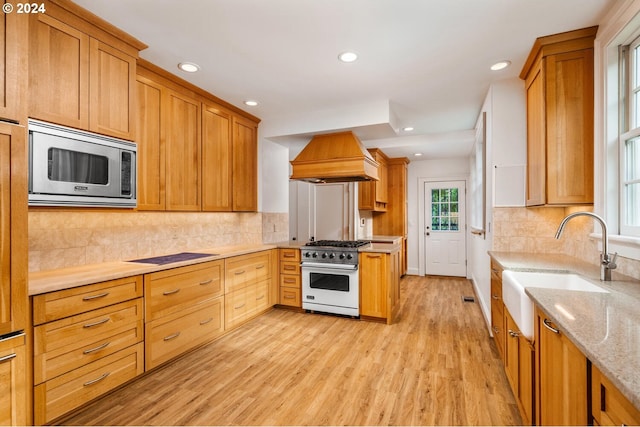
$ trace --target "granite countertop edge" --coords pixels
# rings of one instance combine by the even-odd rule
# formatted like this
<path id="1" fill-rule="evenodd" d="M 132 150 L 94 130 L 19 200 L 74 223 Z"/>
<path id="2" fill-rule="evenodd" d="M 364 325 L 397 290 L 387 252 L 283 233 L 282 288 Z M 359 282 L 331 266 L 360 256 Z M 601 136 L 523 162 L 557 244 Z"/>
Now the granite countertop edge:
<path id="1" fill-rule="evenodd" d="M 576 346 L 620 391 L 636 408 L 640 408 L 640 361 L 637 354 L 637 346 L 628 338 L 636 331 L 640 330 L 640 315 L 634 315 L 634 310 L 628 307 L 637 307 L 640 303 L 640 281 L 614 272 L 612 282 L 603 282 L 599 280 L 599 266 L 590 264 L 576 258 L 560 254 L 542 254 L 499 252 L 489 251 L 490 257 L 506 270 L 576 273 L 608 291 L 608 293 L 583 292 L 540 288 L 526 288 L 525 291 L 549 318 Z M 605 339 L 599 340 L 603 328 L 606 329 Z M 566 311 L 575 314 L 574 320 L 567 316 Z M 611 323 L 613 331 L 610 337 L 609 327 Z M 597 321 L 604 318 L 604 322 Z"/>

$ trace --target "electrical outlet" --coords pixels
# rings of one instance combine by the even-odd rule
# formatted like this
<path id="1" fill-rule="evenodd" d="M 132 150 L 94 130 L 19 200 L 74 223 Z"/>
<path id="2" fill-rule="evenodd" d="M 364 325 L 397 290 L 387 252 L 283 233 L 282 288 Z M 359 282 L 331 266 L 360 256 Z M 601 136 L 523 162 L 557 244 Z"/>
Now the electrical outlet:
<path id="1" fill-rule="evenodd" d="M 360 218 L 360 225 L 361 227 L 365 227 L 365 218 Z"/>

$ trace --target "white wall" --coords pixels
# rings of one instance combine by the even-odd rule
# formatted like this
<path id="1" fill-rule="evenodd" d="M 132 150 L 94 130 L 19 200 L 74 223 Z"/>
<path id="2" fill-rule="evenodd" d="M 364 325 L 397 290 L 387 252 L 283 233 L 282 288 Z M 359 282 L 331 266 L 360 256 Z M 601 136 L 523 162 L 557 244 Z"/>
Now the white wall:
<path id="1" fill-rule="evenodd" d="M 289 211 L 289 155 L 288 148 L 260 137 L 260 158 L 259 203 L 259 212 L 278 212 L 283 213 Z"/>
<path id="2" fill-rule="evenodd" d="M 407 184 L 408 190 L 407 198 L 408 228 L 407 244 L 408 248 L 408 274 L 419 275 L 421 270 L 420 266 L 422 262 L 424 268 L 424 261 L 420 253 L 420 245 L 424 244 L 424 234 L 420 227 L 420 216 L 425 214 L 421 210 L 421 200 L 423 196 L 424 188 L 419 184 L 424 180 L 456 180 L 460 179 L 468 180 L 469 172 L 469 162 L 467 157 L 424 160 L 418 161 L 412 160 L 408 167 L 408 180 Z"/>

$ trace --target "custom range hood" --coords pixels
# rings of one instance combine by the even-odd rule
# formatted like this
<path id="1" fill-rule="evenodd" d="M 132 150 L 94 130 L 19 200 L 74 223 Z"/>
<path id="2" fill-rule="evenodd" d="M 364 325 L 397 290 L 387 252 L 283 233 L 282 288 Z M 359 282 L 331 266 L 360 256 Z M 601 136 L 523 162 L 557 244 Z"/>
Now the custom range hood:
<path id="1" fill-rule="evenodd" d="M 290 180 L 301 180 L 314 183 L 364 181 L 379 180 L 378 173 L 378 164 L 353 132 L 347 131 L 314 136 L 296 158 L 290 162 L 293 170 Z"/>

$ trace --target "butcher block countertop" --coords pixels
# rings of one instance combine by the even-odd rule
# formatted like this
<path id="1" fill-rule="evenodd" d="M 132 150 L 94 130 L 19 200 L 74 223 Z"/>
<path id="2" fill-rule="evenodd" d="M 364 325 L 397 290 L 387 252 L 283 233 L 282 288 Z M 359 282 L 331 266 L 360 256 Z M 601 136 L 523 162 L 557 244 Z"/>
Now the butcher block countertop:
<path id="1" fill-rule="evenodd" d="M 95 264 L 29 273 L 29 292 L 30 296 L 111 280 L 189 265 L 231 257 L 276 248 L 276 245 L 250 245 L 232 246 L 184 251 L 191 253 L 206 254 L 206 256 L 188 260 L 166 263 L 162 265 L 127 261 L 120 261 Z"/>
<path id="2" fill-rule="evenodd" d="M 614 270 L 612 274 L 612 281 L 599 281 L 599 267 L 565 255 L 498 252 L 492 252 L 488 254 L 506 270 L 531 271 L 541 271 L 577 274 L 610 292 L 606 293 L 572 291 L 544 288 L 526 288 L 525 291 L 529 296 L 604 375 L 609 378 L 636 408 L 640 408 L 640 359 L 638 351 L 640 347 L 640 281 L 620 274 Z"/>

